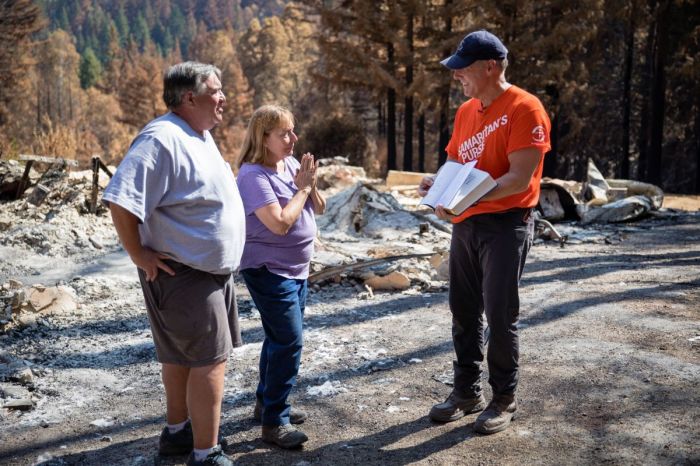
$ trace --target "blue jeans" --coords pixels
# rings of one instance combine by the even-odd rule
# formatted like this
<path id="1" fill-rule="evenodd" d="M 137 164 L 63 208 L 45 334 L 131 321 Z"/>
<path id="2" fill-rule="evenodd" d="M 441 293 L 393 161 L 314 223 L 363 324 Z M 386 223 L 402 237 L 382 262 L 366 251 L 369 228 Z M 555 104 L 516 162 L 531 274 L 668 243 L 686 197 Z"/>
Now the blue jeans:
<path id="1" fill-rule="evenodd" d="M 270 426 L 289 424 L 289 415 L 291 407 L 287 400 L 296 380 L 300 364 L 303 340 L 302 329 L 303 316 L 308 292 L 306 279 L 289 279 L 270 272 L 264 267 L 240 270 L 253 300 L 260 313 L 265 336 L 260 356 L 259 371 L 260 378 L 256 394 L 257 399 L 262 401 L 263 409 L 262 424 Z"/>

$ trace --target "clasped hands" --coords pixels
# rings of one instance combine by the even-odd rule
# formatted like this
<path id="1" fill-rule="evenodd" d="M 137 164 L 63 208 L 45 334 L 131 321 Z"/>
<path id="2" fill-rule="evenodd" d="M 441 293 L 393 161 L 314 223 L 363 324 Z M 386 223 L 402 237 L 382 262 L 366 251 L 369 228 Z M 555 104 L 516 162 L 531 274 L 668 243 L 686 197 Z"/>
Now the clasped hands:
<path id="1" fill-rule="evenodd" d="M 317 176 L 316 172 L 318 167 L 318 161 L 314 161 L 314 156 L 310 153 L 304 153 L 300 162 L 300 166 L 294 178 L 294 182 L 299 190 L 304 190 L 308 188 L 310 192 L 316 188 Z"/>

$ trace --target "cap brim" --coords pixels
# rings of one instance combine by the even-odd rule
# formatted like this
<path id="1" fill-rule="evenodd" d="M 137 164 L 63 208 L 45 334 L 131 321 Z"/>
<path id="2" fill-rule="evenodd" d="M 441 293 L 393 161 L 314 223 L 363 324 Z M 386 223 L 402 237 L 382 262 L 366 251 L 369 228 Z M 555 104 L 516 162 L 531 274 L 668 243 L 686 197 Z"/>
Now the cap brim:
<path id="1" fill-rule="evenodd" d="M 463 58 L 458 55 L 454 54 L 449 57 L 439 62 L 444 66 L 450 69 L 455 70 L 465 68 L 471 65 L 476 60 L 472 58 Z"/>

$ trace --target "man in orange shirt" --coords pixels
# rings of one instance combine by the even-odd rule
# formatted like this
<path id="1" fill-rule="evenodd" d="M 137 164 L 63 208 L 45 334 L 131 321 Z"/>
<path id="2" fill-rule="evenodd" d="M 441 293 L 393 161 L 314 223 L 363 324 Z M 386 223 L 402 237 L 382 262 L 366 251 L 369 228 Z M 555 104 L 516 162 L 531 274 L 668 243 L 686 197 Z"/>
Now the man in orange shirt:
<path id="1" fill-rule="evenodd" d="M 497 182 L 497 187 L 459 216 L 451 216 L 440 204 L 435 210 L 437 217 L 454 223 L 450 253 L 450 281 L 449 302 L 453 317 L 452 333 L 456 356 L 454 363 L 454 389 L 445 402 L 432 406 L 430 418 L 441 422 L 453 421 L 467 414 L 482 411 L 475 423 L 475 430 L 485 435 L 500 432 L 508 427 L 517 408 L 515 396 L 518 379 L 519 349 L 517 327 L 519 312 L 519 281 L 534 232 L 534 220 L 531 214 L 538 201 L 544 154 L 550 149 L 550 121 L 540 101 L 534 96 L 506 81 L 507 49 L 497 37 L 481 29 L 466 36 L 455 53 L 440 63 L 453 71 L 454 79 L 459 81 L 468 100 L 458 109 L 451 139 L 446 149 L 449 157 L 461 163 L 477 160 L 476 167 L 489 173 Z M 485 344 L 483 313 L 490 329 L 487 362 L 493 397 L 488 406 L 482 393 L 481 372 Z M 433 177 L 425 177 L 417 190 L 423 196 L 429 191 Z"/>

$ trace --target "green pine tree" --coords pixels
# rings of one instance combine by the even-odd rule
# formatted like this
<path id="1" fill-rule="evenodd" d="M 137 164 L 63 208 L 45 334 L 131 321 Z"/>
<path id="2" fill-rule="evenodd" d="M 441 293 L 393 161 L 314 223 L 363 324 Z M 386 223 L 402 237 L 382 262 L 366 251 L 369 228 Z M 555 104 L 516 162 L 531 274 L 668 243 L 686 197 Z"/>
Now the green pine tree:
<path id="1" fill-rule="evenodd" d="M 66 8 L 62 7 L 55 23 L 55 28 L 62 29 L 66 31 L 70 31 L 71 26 L 68 18 L 68 14 Z"/>
<path id="2" fill-rule="evenodd" d="M 146 44 L 151 41 L 150 33 L 150 29 L 145 18 L 140 12 L 136 20 L 133 31 L 133 35 L 140 46 L 143 51 Z"/>
<path id="3" fill-rule="evenodd" d="M 102 67 L 100 62 L 96 55 L 91 48 L 87 47 L 83 53 L 81 58 L 79 70 L 80 84 L 83 89 L 86 89 L 93 86 L 100 78 L 102 71 Z"/>
<path id="4" fill-rule="evenodd" d="M 125 13 L 124 9 L 122 4 L 117 13 L 115 18 L 115 22 L 118 32 L 119 32 L 120 42 L 122 46 L 125 45 L 130 34 L 129 22 Z"/>

